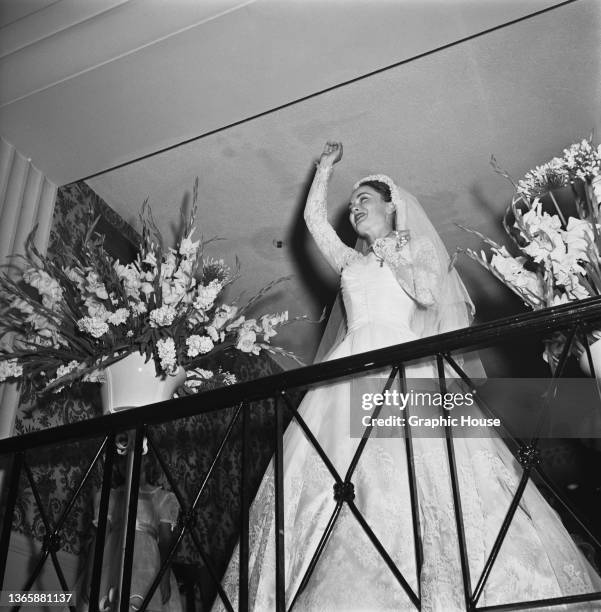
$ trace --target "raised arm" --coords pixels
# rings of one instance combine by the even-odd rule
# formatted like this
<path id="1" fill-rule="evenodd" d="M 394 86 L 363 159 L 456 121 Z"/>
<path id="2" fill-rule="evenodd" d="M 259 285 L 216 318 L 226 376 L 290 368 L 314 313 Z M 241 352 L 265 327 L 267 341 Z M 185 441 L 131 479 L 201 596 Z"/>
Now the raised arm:
<path id="1" fill-rule="evenodd" d="M 333 228 L 329 223 L 327 217 L 327 189 L 334 165 L 342 158 L 342 144 L 328 142 L 325 146 L 316 170 L 312 185 L 308 196 L 304 212 L 304 217 L 306 224 L 320 251 L 329 264 L 340 274 L 343 268 L 354 259 L 359 257 L 359 253 L 342 242 Z"/>

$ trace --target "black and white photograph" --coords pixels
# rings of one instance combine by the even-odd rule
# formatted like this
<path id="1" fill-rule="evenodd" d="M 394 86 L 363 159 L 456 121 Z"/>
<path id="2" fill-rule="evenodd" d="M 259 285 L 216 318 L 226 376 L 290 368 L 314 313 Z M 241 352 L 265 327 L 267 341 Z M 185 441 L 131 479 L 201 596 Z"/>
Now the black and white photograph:
<path id="1" fill-rule="evenodd" d="M 48 612 L 402 612 L 601 611 L 601 0 L 0 0 L 0 609 Z"/>

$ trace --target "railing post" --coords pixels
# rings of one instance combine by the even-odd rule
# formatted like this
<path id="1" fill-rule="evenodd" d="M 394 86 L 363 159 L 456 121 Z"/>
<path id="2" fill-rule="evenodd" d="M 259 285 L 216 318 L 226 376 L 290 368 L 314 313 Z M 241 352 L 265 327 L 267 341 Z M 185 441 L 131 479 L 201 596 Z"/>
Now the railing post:
<path id="1" fill-rule="evenodd" d="M 459 549 L 466 610 L 471 612 L 472 608 L 471 584 L 467 551 L 460 494 L 457 471 L 453 440 L 452 426 L 447 424 L 445 427 L 445 436 L 449 466 L 453 501 Z M 440 353 L 436 355 L 440 390 L 443 396 L 446 394 L 447 389 L 444 363 L 442 355 Z M 441 407 L 442 415 L 444 417 L 444 408 Z"/>
<path id="2" fill-rule="evenodd" d="M 114 458 L 116 450 L 115 445 L 115 436 L 113 432 L 107 439 L 103 469 L 103 477 L 100 501 L 98 511 L 98 521 L 94 546 L 94 553 L 89 598 L 91 612 L 97 612 L 99 608 L 100 587 L 107 522 Z"/>
<path id="3" fill-rule="evenodd" d="M 277 612 L 285 612 L 286 608 L 285 591 L 285 545 L 284 480 L 283 475 L 284 471 L 283 460 L 284 453 L 283 448 L 283 422 L 282 407 L 280 404 L 280 397 L 276 397 L 274 402 L 275 408 L 275 448 L 274 467 L 275 489 L 276 549 L 276 608 Z"/>
<path id="4" fill-rule="evenodd" d="M 248 611 L 249 603 L 248 597 L 249 593 L 248 585 L 249 569 L 248 565 L 249 561 L 249 507 L 248 482 L 248 468 L 247 464 L 248 458 L 249 436 L 249 412 L 250 406 L 248 402 L 244 401 L 242 407 L 241 463 L 241 493 L 240 491 L 241 519 L 239 557 L 239 611 L 244 612 Z"/>
<path id="5" fill-rule="evenodd" d="M 405 409 L 406 424 L 404 428 L 405 440 L 405 447 L 407 460 L 408 474 L 408 480 L 411 504 L 415 559 L 416 561 L 416 568 L 418 596 L 421 602 L 421 585 L 420 578 L 423 561 L 423 552 L 421 540 L 421 532 L 419 518 L 419 503 L 415 465 L 413 442 L 413 438 L 411 430 L 410 420 L 411 412 L 409 402 Z M 400 364 L 398 367 L 401 392 L 407 394 L 407 383 L 404 365 Z"/>
<path id="6" fill-rule="evenodd" d="M 143 447 L 143 440 L 146 428 L 145 426 L 139 426 L 135 431 L 135 440 L 133 452 L 128 444 L 127 480 L 125 493 L 127 501 L 126 506 L 126 528 L 122 553 L 122 560 L 120 576 L 120 612 L 129 612 L 130 602 L 130 594 L 136 525 L 142 451 Z"/>
<path id="7" fill-rule="evenodd" d="M 0 591 L 3 587 L 7 560 L 12 529 L 13 515 L 17 497 L 20 477 L 24 456 L 24 452 L 18 452 L 11 458 L 12 464 L 10 471 L 10 476 L 2 527 L 2 531 L 0 537 Z"/>

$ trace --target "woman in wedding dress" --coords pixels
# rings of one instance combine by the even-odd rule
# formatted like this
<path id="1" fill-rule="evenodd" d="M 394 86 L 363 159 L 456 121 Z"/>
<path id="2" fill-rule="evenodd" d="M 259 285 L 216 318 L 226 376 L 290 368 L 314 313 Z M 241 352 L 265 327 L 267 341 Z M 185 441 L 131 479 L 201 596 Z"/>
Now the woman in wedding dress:
<path id="1" fill-rule="evenodd" d="M 422 611 L 443 612 L 467 610 L 445 437 L 414 437 L 413 444 L 422 562 L 417 566 L 405 437 L 371 434 L 353 473 L 354 504 L 406 581 L 404 588 L 367 535 L 347 503 L 343 503 L 330 534 L 309 577 L 304 579 L 336 506 L 332 475 L 294 419 L 284 435 L 285 607 L 303 611 L 353 611 L 416 610 L 415 598 L 420 597 Z M 341 276 L 341 289 L 346 317 L 346 333 L 324 359 L 335 359 L 467 326 L 473 317 L 473 305 L 455 270 L 449 270 L 449 259 L 443 244 L 415 197 L 397 187 L 390 178 L 381 174 L 364 178 L 353 187 L 349 208 L 350 224 L 369 247 L 364 254 L 343 244 L 327 220 L 326 193 L 333 167 L 342 157 L 341 143 L 327 143 L 319 162 L 306 205 L 305 221 L 322 254 Z M 561 521 L 532 483 L 528 484 L 477 605 L 482 606 L 588 593 L 601 590 L 601 580 L 572 540 Z M 501 439 L 491 437 L 454 438 L 454 444 L 472 591 L 489 555 L 517 487 L 523 470 Z M 368 379 L 366 375 L 323 385 L 306 393 L 298 411 L 343 479 L 361 439 L 351 428 L 351 410 L 357 410 L 357 389 L 367 389 Z M 249 597 L 250 609 L 261 612 L 275 609 L 276 574 L 273 462 L 266 472 L 250 510 Z M 237 606 L 239 558 L 236 548 L 222 583 L 232 605 Z M 427 379 L 439 384 L 434 361 L 405 364 L 406 379 Z M 601 610 L 601 601 L 549 608 L 556 610 Z M 379 373 L 380 391 L 388 374 Z M 219 597 L 214 607 L 223 609 Z"/>

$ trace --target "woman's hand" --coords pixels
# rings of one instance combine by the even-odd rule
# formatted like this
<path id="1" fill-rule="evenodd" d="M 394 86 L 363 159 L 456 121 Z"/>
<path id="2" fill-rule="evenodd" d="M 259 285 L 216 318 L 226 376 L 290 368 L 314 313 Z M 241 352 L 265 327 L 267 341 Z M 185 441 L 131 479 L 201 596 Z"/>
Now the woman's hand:
<path id="1" fill-rule="evenodd" d="M 342 159 L 343 151 L 343 147 L 341 142 L 336 142 L 328 141 L 325 145 L 322 153 L 320 157 L 319 164 L 322 166 L 331 167 Z"/>

